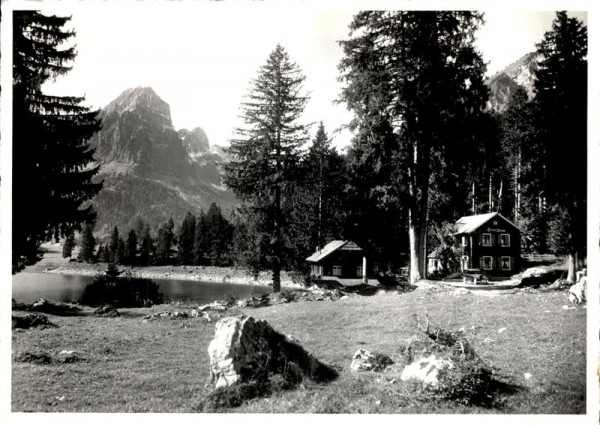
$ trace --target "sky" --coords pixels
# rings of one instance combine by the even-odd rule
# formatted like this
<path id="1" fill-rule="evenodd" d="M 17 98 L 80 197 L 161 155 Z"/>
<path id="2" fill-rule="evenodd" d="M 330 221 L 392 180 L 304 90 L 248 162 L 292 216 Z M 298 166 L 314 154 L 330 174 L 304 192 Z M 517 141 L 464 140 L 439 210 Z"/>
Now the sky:
<path id="1" fill-rule="evenodd" d="M 47 10 L 72 16 L 71 27 L 75 29 L 78 55 L 69 74 L 44 87 L 48 93 L 63 95 L 85 95 L 87 105 L 97 108 L 105 106 L 128 87 L 151 86 L 170 106 L 175 129 L 201 127 L 206 131 L 211 144 L 228 145 L 233 129 L 239 122 L 239 107 L 260 67 L 277 44 L 282 44 L 306 76 L 304 87 L 310 98 L 301 121 L 308 123 L 317 123 L 322 120 L 336 147 L 342 149 L 349 144 L 350 134 L 346 131 L 335 132 L 352 117 L 343 104 L 334 104 L 340 93 L 338 65 L 343 53 L 337 41 L 348 38 L 348 29 L 354 10 L 346 7 L 342 9 L 306 7 L 301 4 L 290 7 L 275 7 L 271 4 L 243 3 L 209 3 L 186 5 L 161 2 L 141 5 L 132 4 L 117 8 L 96 4 L 92 7 L 76 7 L 72 10 Z M 485 13 L 486 22 L 477 34 L 477 46 L 488 65 L 488 76 L 493 74 L 532 50 L 551 26 L 554 12 L 520 12 L 507 9 Z M 573 14 L 587 23 L 587 13 Z"/>

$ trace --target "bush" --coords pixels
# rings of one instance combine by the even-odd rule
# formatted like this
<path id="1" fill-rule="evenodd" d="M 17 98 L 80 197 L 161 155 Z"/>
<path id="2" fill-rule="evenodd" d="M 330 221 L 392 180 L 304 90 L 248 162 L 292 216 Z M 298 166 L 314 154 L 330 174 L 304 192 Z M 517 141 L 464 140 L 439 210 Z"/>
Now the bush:
<path id="1" fill-rule="evenodd" d="M 85 287 L 80 303 L 94 307 L 105 305 L 111 305 L 115 307 L 142 307 L 163 303 L 163 295 L 159 290 L 159 286 L 153 281 L 149 279 L 126 277 L 120 277 L 121 273 L 114 264 L 109 264 L 107 270 L 102 274 L 97 276 L 92 283 Z"/>
<path id="2" fill-rule="evenodd" d="M 407 364 L 432 354 L 451 361 L 456 367 L 440 370 L 439 385 L 434 388 L 425 388 L 436 397 L 457 402 L 461 404 L 487 407 L 500 406 L 497 395 L 516 392 L 521 388 L 511 382 L 503 382 L 499 380 L 498 370 L 480 357 L 474 350 L 461 331 L 453 332 L 433 326 L 428 323 L 426 329 L 423 330 L 427 337 L 426 339 L 413 338 L 407 346 L 400 347 Z"/>

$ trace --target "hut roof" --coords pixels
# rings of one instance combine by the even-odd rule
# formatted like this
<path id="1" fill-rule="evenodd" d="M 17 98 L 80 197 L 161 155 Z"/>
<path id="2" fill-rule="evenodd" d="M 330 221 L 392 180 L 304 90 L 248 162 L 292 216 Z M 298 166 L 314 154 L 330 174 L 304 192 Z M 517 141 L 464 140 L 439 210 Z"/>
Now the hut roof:
<path id="1" fill-rule="evenodd" d="M 306 259 L 306 261 L 311 262 L 319 262 L 332 253 L 338 250 L 355 251 L 361 251 L 362 249 L 352 241 L 334 240 L 325 245 L 322 249 L 318 250 Z"/>
<path id="2" fill-rule="evenodd" d="M 462 217 L 456 222 L 457 232 L 453 235 L 468 234 L 473 233 L 493 218 L 499 218 L 516 229 L 520 231 L 520 229 L 510 221 L 497 212 L 492 213 L 482 214 Z"/>

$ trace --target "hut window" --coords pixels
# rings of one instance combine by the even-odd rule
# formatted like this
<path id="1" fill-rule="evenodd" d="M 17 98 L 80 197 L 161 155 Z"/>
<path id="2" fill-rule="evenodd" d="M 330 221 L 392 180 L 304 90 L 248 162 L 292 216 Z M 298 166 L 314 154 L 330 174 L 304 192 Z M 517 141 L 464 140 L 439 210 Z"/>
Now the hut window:
<path id="1" fill-rule="evenodd" d="M 361 276 L 363 275 L 363 267 L 361 266 L 357 266 L 356 269 L 356 275 L 360 277 Z"/>
<path id="2" fill-rule="evenodd" d="M 341 265 L 333 265 L 333 276 L 341 276 L 342 272 L 341 271 Z"/>
<path id="3" fill-rule="evenodd" d="M 492 268 L 492 257 L 490 256 L 485 256 L 481 257 L 481 268 L 485 270 L 491 270 Z"/>
<path id="4" fill-rule="evenodd" d="M 507 256 L 502 256 L 501 259 L 501 269 L 504 270 L 511 270 L 511 257 Z"/>
<path id="5" fill-rule="evenodd" d="M 500 235 L 500 245 L 504 247 L 509 247 L 510 245 L 510 234 L 509 234 L 504 233 Z"/>
<path id="6" fill-rule="evenodd" d="M 482 236 L 482 246 L 492 246 L 492 235 L 489 233 L 483 233 Z"/>

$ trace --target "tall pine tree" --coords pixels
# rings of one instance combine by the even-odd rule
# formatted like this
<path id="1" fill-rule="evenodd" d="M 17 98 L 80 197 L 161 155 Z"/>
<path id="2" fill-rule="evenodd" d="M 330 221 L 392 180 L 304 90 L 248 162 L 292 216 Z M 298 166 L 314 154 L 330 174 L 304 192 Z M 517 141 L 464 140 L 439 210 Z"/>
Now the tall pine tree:
<path id="1" fill-rule="evenodd" d="M 75 47 L 63 48 L 76 33 L 64 29 L 70 18 L 44 15 L 36 11 L 14 11 L 13 16 L 13 180 L 13 227 L 12 260 L 14 272 L 38 260 L 37 251 L 41 243 L 64 236 L 81 228 L 81 223 L 94 219 L 94 214 L 91 204 L 82 209 L 82 204 L 92 198 L 101 189 L 101 184 L 92 182 L 92 178 L 98 171 L 98 167 L 92 167 L 94 150 L 90 148 L 88 140 L 100 127 L 96 112 L 82 106 L 83 97 L 53 96 L 42 93 L 42 84 L 66 73 L 76 54 Z"/>
<path id="2" fill-rule="evenodd" d="M 182 222 L 178 240 L 178 250 L 180 263 L 186 265 L 190 265 L 194 264 L 194 242 L 196 231 L 196 218 L 188 211 Z"/>
<path id="3" fill-rule="evenodd" d="M 545 197 L 554 214 L 551 224 L 553 251 L 568 256 L 568 280 L 574 282 L 578 256 L 585 257 L 586 241 L 587 160 L 587 28 L 578 19 L 568 17 L 567 12 L 558 12 L 552 26 L 552 30 L 545 33 L 543 40 L 537 46 L 537 51 L 543 57 L 535 74 L 534 118 L 539 137 L 536 142 L 538 148 L 532 166 L 540 172 Z"/>
<path id="4" fill-rule="evenodd" d="M 226 166 L 226 183 L 245 204 L 248 208 L 240 210 L 252 215 L 254 220 L 258 220 L 257 226 L 252 226 L 257 238 L 268 239 L 268 244 L 260 245 L 266 247 L 265 257 L 273 274 L 273 292 L 280 292 L 280 273 L 286 258 L 286 245 L 285 241 L 288 230 L 284 212 L 290 201 L 294 186 L 298 179 L 297 171 L 300 158 L 300 148 L 307 140 L 306 126 L 299 124 L 298 119 L 303 111 L 308 98 L 301 94 L 304 77 L 296 64 L 291 61 L 288 54 L 281 45 L 277 45 L 267 60 L 266 64 L 261 67 L 246 100 L 242 105 L 241 112 L 245 127 L 237 129 L 237 137 L 231 141 L 230 153 L 234 159 Z"/>
<path id="5" fill-rule="evenodd" d="M 477 121 L 488 97 L 488 91 L 483 81 L 485 65 L 473 45 L 475 32 L 482 20 L 482 15 L 471 12 L 375 11 L 358 13 L 351 24 L 351 39 L 342 42 L 345 55 L 341 63 L 342 81 L 346 83 L 342 96 L 356 116 L 355 126 L 359 131 L 354 143 L 358 158 L 371 158 L 371 167 L 376 167 L 378 175 L 371 190 L 371 201 L 393 206 L 407 205 L 410 265 L 410 281 L 413 283 L 426 276 L 426 242 L 432 170 L 461 168 L 450 165 L 462 163 L 464 152 L 470 149 L 476 138 L 471 129 L 480 127 Z"/>

